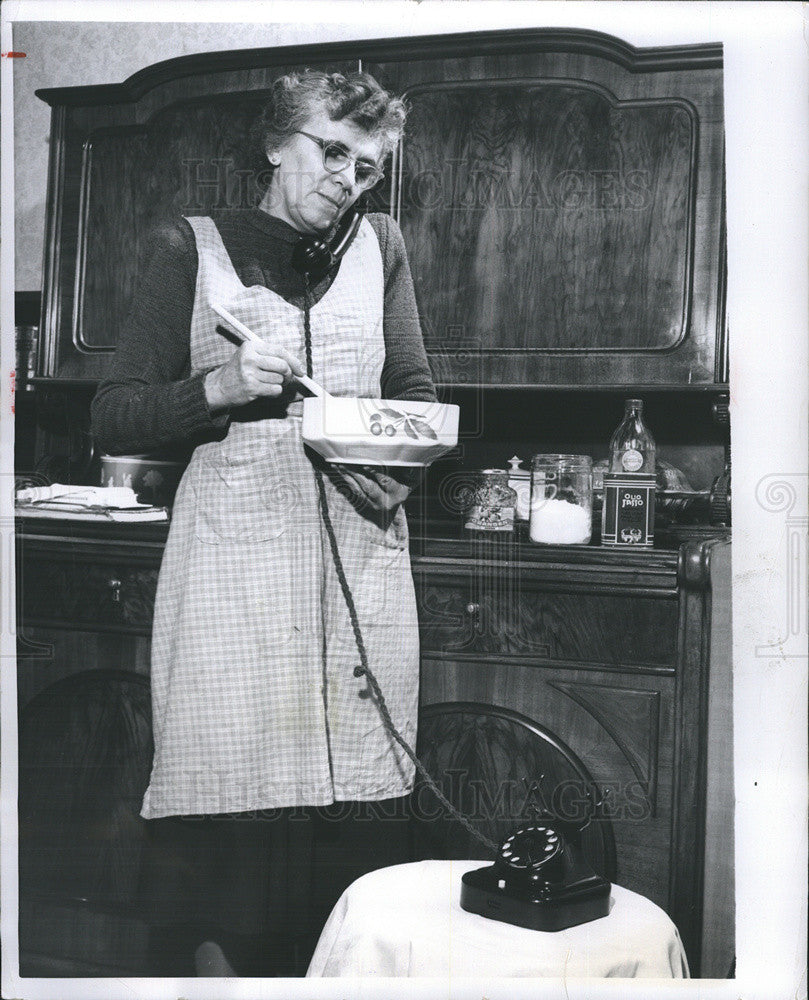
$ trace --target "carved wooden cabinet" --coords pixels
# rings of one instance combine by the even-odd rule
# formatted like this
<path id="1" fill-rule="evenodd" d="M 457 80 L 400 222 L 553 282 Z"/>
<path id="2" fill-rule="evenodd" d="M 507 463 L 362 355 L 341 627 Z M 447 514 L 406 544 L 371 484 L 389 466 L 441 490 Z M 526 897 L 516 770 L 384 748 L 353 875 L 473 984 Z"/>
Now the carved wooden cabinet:
<path id="1" fill-rule="evenodd" d="M 122 83 L 37 92 L 53 107 L 39 375 L 64 381 L 91 381 L 103 377 L 135 293 L 138 268 L 144 263 L 149 230 L 167 218 L 243 207 L 255 202 L 260 165 L 249 151 L 248 128 L 275 78 L 291 68 L 366 69 L 411 103 L 410 123 L 385 185 L 374 196 L 374 206 L 399 219 L 407 245 L 422 321 L 437 382 L 450 384 L 602 387 L 707 385 L 725 381 L 722 50 L 718 45 L 639 50 L 614 37 L 588 31 L 545 29 L 490 32 L 199 54 L 149 66 Z"/>
<path id="2" fill-rule="evenodd" d="M 421 700 L 423 708 L 463 706 L 539 728 L 590 777 L 603 796 L 596 819 L 611 878 L 653 900 L 669 912 L 682 934 L 694 975 L 699 972 L 702 904 L 710 605 L 710 560 L 719 538 L 683 543 L 679 549 L 617 553 L 594 547 L 549 547 L 413 536 L 411 548 L 420 622 L 422 652 Z M 19 695 L 22 734 L 56 691 L 60 702 L 71 703 L 66 681 L 88 686 L 87 671 L 98 673 L 101 685 L 121 686 L 105 674 L 116 669 L 130 687 L 148 679 L 149 636 L 155 584 L 166 532 L 164 525 L 116 526 L 23 522 L 18 533 Z M 37 955 L 49 949 L 54 970 L 120 967 L 143 974 L 148 916 L 114 886 L 130 886 L 140 844 L 139 792 L 127 792 L 111 809 L 120 858 L 109 870 L 119 873 L 99 912 L 36 881 L 32 899 L 21 898 L 22 952 Z M 135 742 L 130 757 L 144 754 L 142 725 L 126 722 Z M 120 718 L 141 718 L 128 695 Z M 109 837 L 100 818 L 88 836 Z M 35 766 L 23 759 L 23 773 L 35 783 Z M 64 782 L 79 781 L 68 767 Z M 488 790 L 495 801 L 502 789 Z"/>
<path id="3" fill-rule="evenodd" d="M 678 550 L 615 554 L 595 547 L 571 548 L 466 542 L 432 542 L 415 564 L 422 644 L 421 705 L 469 702 L 521 714 L 558 739 L 585 768 L 603 796 L 596 821 L 610 826 L 615 845 L 614 881 L 653 900 L 672 916 L 686 945 L 693 976 L 700 970 L 707 728 L 708 634 L 710 622 L 710 557 L 719 539 L 686 542 Z M 505 796 L 506 789 L 490 789 L 490 795 Z"/>

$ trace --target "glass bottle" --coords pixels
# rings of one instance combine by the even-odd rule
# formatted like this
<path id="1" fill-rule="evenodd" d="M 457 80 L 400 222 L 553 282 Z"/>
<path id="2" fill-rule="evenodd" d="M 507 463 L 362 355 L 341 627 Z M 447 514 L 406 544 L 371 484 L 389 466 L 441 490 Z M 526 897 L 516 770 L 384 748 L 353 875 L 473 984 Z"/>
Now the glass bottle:
<path id="1" fill-rule="evenodd" d="M 609 472 L 614 473 L 638 473 L 655 475 L 655 443 L 643 420 L 643 401 L 638 399 L 627 399 L 625 403 L 624 418 L 610 440 L 610 459 Z"/>

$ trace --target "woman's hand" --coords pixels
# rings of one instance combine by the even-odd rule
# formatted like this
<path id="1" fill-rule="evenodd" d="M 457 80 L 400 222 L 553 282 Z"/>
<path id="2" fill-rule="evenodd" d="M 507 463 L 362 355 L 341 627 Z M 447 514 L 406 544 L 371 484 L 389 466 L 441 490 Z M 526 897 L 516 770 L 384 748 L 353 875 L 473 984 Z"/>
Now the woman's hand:
<path id="1" fill-rule="evenodd" d="M 207 374 L 204 384 L 209 410 L 213 413 L 249 403 L 258 398 L 280 396 L 284 387 L 284 381 L 292 376 L 305 374 L 305 370 L 299 361 L 283 348 L 244 341 L 225 364 Z"/>
<path id="2" fill-rule="evenodd" d="M 337 464 L 332 467 L 338 470 L 345 479 L 348 486 L 375 511 L 389 513 L 406 500 L 414 487 L 418 475 L 414 476 L 413 470 L 397 469 L 394 474 L 392 469 L 381 469 L 377 467 L 346 465 Z"/>

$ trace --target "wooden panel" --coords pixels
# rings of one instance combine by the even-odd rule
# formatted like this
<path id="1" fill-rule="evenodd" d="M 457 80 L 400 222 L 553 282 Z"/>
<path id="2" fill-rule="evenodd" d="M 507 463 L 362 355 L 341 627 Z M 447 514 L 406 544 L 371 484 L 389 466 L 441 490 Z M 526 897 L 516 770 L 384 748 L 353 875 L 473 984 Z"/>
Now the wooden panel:
<path id="1" fill-rule="evenodd" d="M 521 665 L 494 665 L 481 659 L 478 663 L 428 660 L 423 661 L 421 697 L 423 706 L 446 701 L 479 701 L 520 712 L 555 734 L 560 734 L 606 794 L 601 815 L 612 822 L 616 843 L 617 867 L 615 882 L 650 898 L 665 909 L 670 907 L 668 879 L 671 861 L 671 811 L 673 740 L 673 679 L 640 677 L 631 685 L 608 674 L 591 674 L 584 680 L 574 672 L 550 670 L 539 673 Z M 563 688 L 572 685 L 577 693 L 588 692 L 593 703 L 605 689 L 628 702 L 623 721 L 616 719 L 606 725 Z M 650 774 L 656 787 L 654 807 L 647 780 L 639 778 L 636 755 L 631 745 L 650 747 L 645 766 L 655 768 Z"/>
<path id="2" fill-rule="evenodd" d="M 660 696 L 658 691 L 635 690 L 584 681 L 566 683 L 550 681 L 550 685 L 574 700 L 592 716 L 619 747 L 634 771 L 652 816 L 656 815 L 659 741 Z"/>
<path id="3" fill-rule="evenodd" d="M 676 838 L 672 859 L 670 889 L 672 917 L 677 925 L 687 951 L 692 972 L 699 971 L 701 964 L 705 845 L 708 721 L 708 699 L 710 647 L 711 601 L 710 583 L 712 552 L 727 548 L 727 540 L 716 539 L 709 541 L 688 543 L 681 546 L 679 576 L 681 583 L 680 617 L 678 625 L 677 702 L 678 731 L 675 749 L 675 783 L 673 809 Z"/>
<path id="4" fill-rule="evenodd" d="M 72 319 L 74 308 L 76 270 L 78 255 L 79 208 L 81 197 L 82 136 L 71 127 L 68 113 L 63 109 L 55 109 L 52 123 L 51 148 L 43 280 L 43 330 L 39 347 L 42 374 L 48 376 L 64 375 L 73 376 L 81 375 L 81 355 L 76 354 L 72 340 Z"/>
<path id="5" fill-rule="evenodd" d="M 558 582 L 549 590 L 532 589 L 516 575 L 499 574 L 481 580 L 436 583 L 426 576 L 417 588 L 422 650 L 454 657 L 488 654 L 527 659 L 537 664 L 567 662 L 602 667 L 610 664 L 622 670 L 633 667 L 672 671 L 676 652 L 677 602 L 631 595 L 566 593 Z"/>
<path id="6" fill-rule="evenodd" d="M 717 375 L 717 342 L 723 339 L 723 192 L 724 150 L 721 69 L 680 59 L 663 66 L 628 65 L 605 50 L 598 54 L 539 42 L 533 49 L 454 53 L 441 61 L 422 59 L 368 63 L 366 68 L 394 91 L 405 92 L 414 105 L 413 128 L 405 144 L 399 199 L 400 218 L 411 261 L 416 261 L 416 290 L 434 367 L 441 380 L 456 384 L 606 386 L 642 386 L 711 383 Z M 549 95 L 561 103 L 557 109 L 545 108 Z"/>
<path id="7" fill-rule="evenodd" d="M 691 284 L 690 236 L 692 231 L 696 118 L 688 103 L 675 101 L 620 101 L 601 88 L 581 83 L 537 83 L 530 81 L 458 82 L 412 88 L 401 184 L 401 219 L 426 330 L 436 337 L 457 326 L 481 351 L 657 351 L 673 349 L 685 336 Z"/>
<path id="8" fill-rule="evenodd" d="M 83 179 L 86 194 L 80 239 L 82 255 L 77 336 L 84 347 L 113 350 L 120 327 L 134 300 L 137 276 L 147 262 L 148 236 L 161 222 L 181 216 L 247 208 L 258 202 L 257 172 L 249 150 L 249 128 L 267 97 L 266 92 L 247 95 L 226 95 L 205 104 L 177 104 L 157 114 L 144 129 L 98 131 L 87 141 Z"/>
<path id="9" fill-rule="evenodd" d="M 734 828 L 733 718 L 731 553 L 729 544 L 714 551 L 711 568 L 712 605 L 710 647 L 710 667 L 706 797 L 706 836 L 703 928 L 702 975 L 706 978 L 725 978 L 735 957 L 734 912 L 735 865 Z"/>
<path id="10" fill-rule="evenodd" d="M 152 760 L 151 708 L 148 679 L 138 674 L 106 669 L 70 675 L 45 689 L 21 711 L 19 737 L 19 835 L 20 949 L 29 974 L 47 973 L 38 955 L 63 963 L 61 972 L 90 972 L 86 965 L 119 970 L 144 971 L 148 927 L 139 919 L 138 880 L 145 825 L 139 814 Z"/>

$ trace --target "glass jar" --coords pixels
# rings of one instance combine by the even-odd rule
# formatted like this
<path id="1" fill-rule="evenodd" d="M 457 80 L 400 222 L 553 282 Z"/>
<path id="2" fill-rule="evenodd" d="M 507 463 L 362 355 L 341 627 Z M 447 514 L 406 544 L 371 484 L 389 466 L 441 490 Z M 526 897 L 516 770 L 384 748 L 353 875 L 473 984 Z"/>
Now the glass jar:
<path id="1" fill-rule="evenodd" d="M 532 466 L 532 489 L 529 533 L 532 541 L 541 544 L 588 544 L 592 533 L 592 461 L 589 456 L 561 454 L 534 455 Z"/>

